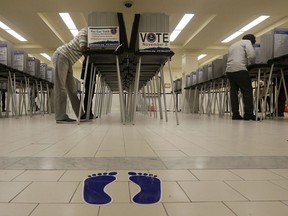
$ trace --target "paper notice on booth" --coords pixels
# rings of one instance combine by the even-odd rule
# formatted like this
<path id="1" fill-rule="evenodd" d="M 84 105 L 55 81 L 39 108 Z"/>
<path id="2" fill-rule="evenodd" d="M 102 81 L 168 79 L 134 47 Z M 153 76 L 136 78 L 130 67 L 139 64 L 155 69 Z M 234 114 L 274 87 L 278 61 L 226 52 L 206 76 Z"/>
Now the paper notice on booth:
<path id="1" fill-rule="evenodd" d="M 0 44 L 0 63 L 6 65 L 8 64 L 8 55 L 7 57 L 8 53 L 8 48 L 6 44 Z"/>
<path id="2" fill-rule="evenodd" d="M 93 48 L 109 48 L 113 47 L 114 48 L 120 45 L 119 28 L 118 26 L 113 26 L 105 27 L 101 26 L 103 27 L 88 27 L 88 47 Z"/>
<path id="3" fill-rule="evenodd" d="M 288 30 L 286 29 L 284 30 L 275 30 L 274 33 L 274 57 L 277 57 L 288 54 Z"/>

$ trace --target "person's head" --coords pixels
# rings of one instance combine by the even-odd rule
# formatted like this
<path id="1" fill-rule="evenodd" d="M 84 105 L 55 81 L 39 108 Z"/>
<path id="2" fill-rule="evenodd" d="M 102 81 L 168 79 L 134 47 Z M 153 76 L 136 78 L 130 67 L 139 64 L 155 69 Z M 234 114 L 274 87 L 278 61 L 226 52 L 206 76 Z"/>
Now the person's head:
<path id="1" fill-rule="evenodd" d="M 248 35 L 244 35 L 242 39 L 245 40 L 250 40 L 253 46 L 256 42 L 256 39 L 254 35 L 252 34 L 246 34 Z"/>

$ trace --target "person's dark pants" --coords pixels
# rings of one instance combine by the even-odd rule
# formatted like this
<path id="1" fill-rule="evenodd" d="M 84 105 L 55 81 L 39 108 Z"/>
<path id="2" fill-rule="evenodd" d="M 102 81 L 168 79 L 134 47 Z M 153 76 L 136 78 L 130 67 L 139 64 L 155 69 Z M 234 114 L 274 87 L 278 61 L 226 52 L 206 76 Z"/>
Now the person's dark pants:
<path id="1" fill-rule="evenodd" d="M 279 92 L 278 103 L 278 116 L 280 113 L 280 115 L 284 114 L 285 106 L 286 97 L 284 89 L 283 82 L 282 84 Z M 288 76 L 285 76 L 285 80 L 286 88 L 288 88 Z M 280 82 L 280 79 L 279 80 Z"/>
<path id="2" fill-rule="evenodd" d="M 5 94 L 6 91 L 5 90 L 1 90 L 2 99 L 1 97 L 2 101 L 2 112 L 6 111 L 5 110 L 6 104 L 6 92 Z"/>
<path id="3" fill-rule="evenodd" d="M 88 109 L 88 103 L 90 87 L 90 81 L 93 77 L 92 76 L 91 68 L 91 64 L 88 64 L 87 77 L 86 75 L 85 89 L 84 104 L 84 108 L 85 114 L 87 113 Z M 91 85 L 92 89 L 92 96 L 90 106 L 90 113 L 89 111 L 90 116 L 93 115 L 92 108 L 92 103 L 94 95 L 95 87 L 96 75 L 95 75 Z M 86 64 L 87 59 L 86 56 L 83 62 L 82 67 L 81 79 L 84 79 Z"/>
<path id="4" fill-rule="evenodd" d="M 227 76 L 229 80 L 230 84 L 230 97 L 233 116 L 235 116 L 240 115 L 239 110 L 239 102 L 238 95 L 239 89 L 240 89 L 243 96 L 244 110 L 244 116 L 252 116 L 253 114 L 253 92 L 251 80 L 248 71 L 243 70 L 245 71 L 231 72 L 227 72 Z"/>

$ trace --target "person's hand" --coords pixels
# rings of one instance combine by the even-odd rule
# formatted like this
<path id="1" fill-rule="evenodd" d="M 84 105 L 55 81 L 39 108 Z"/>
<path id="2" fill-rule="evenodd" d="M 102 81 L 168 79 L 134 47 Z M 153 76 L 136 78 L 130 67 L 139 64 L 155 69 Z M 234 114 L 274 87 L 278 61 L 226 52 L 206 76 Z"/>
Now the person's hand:
<path id="1" fill-rule="evenodd" d="M 81 48 L 80 46 L 80 49 L 82 53 L 88 50 L 90 48 L 86 46 L 82 46 Z"/>

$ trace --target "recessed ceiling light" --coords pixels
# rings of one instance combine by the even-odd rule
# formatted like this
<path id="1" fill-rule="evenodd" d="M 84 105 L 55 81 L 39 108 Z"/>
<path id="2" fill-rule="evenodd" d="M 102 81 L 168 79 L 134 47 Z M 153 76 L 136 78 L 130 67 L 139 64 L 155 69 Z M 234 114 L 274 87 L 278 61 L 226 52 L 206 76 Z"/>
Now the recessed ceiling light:
<path id="1" fill-rule="evenodd" d="M 247 31 L 255 26 L 259 24 L 268 18 L 270 17 L 268 16 L 261 16 L 259 17 L 248 24 L 238 31 L 246 32 L 244 31 Z"/>
<path id="2" fill-rule="evenodd" d="M 9 27 L 7 25 L 0 21 L 0 28 L 1 28 L 14 37 L 20 41 L 25 42 L 23 41 L 27 41 L 26 39 L 16 32 Z"/>
<path id="3" fill-rule="evenodd" d="M 179 34 L 180 34 L 181 30 L 175 30 L 171 33 L 170 37 L 170 41 L 172 42 L 176 39 Z"/>
<path id="4" fill-rule="evenodd" d="M 249 30 L 259 24 L 271 16 L 261 16 L 259 17 L 248 24 L 242 28 L 238 31 L 234 33 L 222 41 L 222 43 L 227 43 L 239 36 L 245 32 Z"/>
<path id="5" fill-rule="evenodd" d="M 173 32 L 171 33 L 170 37 L 170 41 L 173 42 L 176 38 L 189 22 L 192 18 L 193 18 L 194 14 L 185 14 L 177 25 Z"/>
<path id="6" fill-rule="evenodd" d="M 197 60 L 201 60 L 203 58 L 207 56 L 207 54 L 202 54 L 198 56 L 197 59 Z"/>
<path id="7" fill-rule="evenodd" d="M 227 43 L 239 36 L 245 32 L 243 32 L 238 31 L 234 33 L 228 37 L 224 40 L 223 39 L 222 43 Z"/>
<path id="8" fill-rule="evenodd" d="M 48 54 L 44 53 L 40 53 L 40 55 L 41 55 L 50 61 L 51 61 L 51 58 Z"/>
<path id="9" fill-rule="evenodd" d="M 78 34 L 78 30 L 71 17 L 69 14 L 70 13 L 59 13 L 59 14 L 66 25 L 74 37 L 75 36 Z"/>

